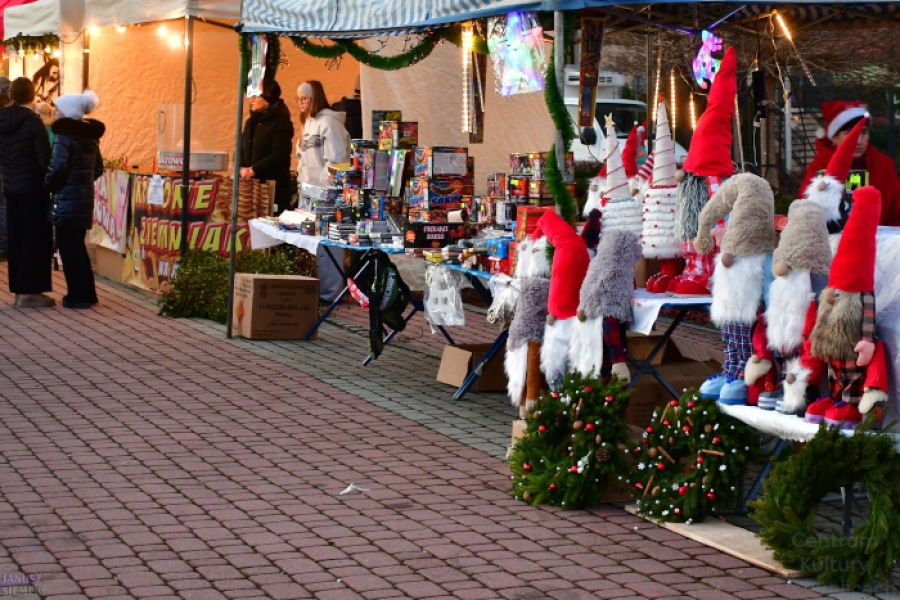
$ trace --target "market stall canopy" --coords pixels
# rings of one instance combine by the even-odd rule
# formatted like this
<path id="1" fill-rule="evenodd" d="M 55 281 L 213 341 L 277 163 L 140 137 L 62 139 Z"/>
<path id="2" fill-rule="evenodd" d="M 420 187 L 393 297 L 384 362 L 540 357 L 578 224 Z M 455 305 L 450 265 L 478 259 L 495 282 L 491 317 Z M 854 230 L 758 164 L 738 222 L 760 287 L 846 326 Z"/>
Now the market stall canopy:
<path id="1" fill-rule="evenodd" d="M 5 11 L 6 29 L 4 40 L 18 35 L 39 36 L 49 34 L 76 34 L 88 27 L 111 27 L 121 25 L 132 25 L 194 16 L 200 18 L 224 20 L 233 23 L 240 18 L 240 0 L 155 0 L 151 2 L 141 2 L 133 0 L 38 0 L 31 4 L 9 8 Z M 20 4 L 22 0 L 5 0 L 8 6 Z"/>
<path id="2" fill-rule="evenodd" d="M 6 39 L 4 34 L 5 28 L 5 22 L 8 10 L 20 5 L 34 2 L 36 0 L 0 0 L 0 39 Z M 16 35 L 14 32 L 11 37 Z"/>

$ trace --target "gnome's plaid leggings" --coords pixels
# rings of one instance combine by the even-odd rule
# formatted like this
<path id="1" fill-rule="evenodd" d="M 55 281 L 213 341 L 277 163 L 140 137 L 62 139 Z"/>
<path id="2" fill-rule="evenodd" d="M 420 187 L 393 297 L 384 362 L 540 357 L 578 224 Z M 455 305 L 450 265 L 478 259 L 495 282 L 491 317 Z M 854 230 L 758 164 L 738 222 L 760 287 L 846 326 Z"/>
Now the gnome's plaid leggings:
<path id="1" fill-rule="evenodd" d="M 726 357 L 722 372 L 727 378 L 738 378 L 742 376 L 746 364 L 753 353 L 752 340 L 752 325 L 746 325 L 735 323 L 726 323 L 721 328 L 721 338 L 725 345 L 725 353 Z"/>

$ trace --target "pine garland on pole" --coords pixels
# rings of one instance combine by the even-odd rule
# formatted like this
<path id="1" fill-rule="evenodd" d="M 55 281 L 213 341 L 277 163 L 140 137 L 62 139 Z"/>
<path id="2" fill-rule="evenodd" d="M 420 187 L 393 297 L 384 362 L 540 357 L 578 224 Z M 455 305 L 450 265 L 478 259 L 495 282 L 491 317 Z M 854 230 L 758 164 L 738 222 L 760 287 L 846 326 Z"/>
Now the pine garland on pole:
<path id="1" fill-rule="evenodd" d="M 548 62 L 547 73 L 545 79 L 545 101 L 552 120 L 556 128 L 560 133 L 565 146 L 564 150 L 567 154 L 577 134 L 571 118 L 565 105 L 563 95 L 557 84 L 554 62 L 552 58 Z M 545 169 L 545 175 L 548 187 L 558 209 L 560 216 L 574 225 L 576 218 L 576 203 L 568 189 L 563 175 L 558 166 L 556 158 L 559 149 L 554 145 L 550 152 Z M 567 46 L 574 26 L 574 20 L 567 13 L 562 41 L 558 32 L 551 51 L 551 58 L 555 52 L 555 44 L 561 42 Z"/>
<path id="2" fill-rule="evenodd" d="M 764 483 L 764 496 L 751 504 L 751 517 L 763 527 L 758 535 L 784 566 L 814 575 L 822 582 L 849 587 L 879 583 L 893 584 L 893 574 L 900 551 L 900 458 L 892 434 L 870 432 L 873 416 L 858 427 L 852 436 L 844 435 L 840 430 L 822 425 L 814 438 L 788 460 L 778 464 Z M 835 533 L 818 536 L 814 529 L 818 505 L 826 494 L 844 488 L 850 493 L 850 487 L 859 482 L 869 497 L 870 517 L 855 528 L 852 537 L 843 537 Z"/>
<path id="3" fill-rule="evenodd" d="M 714 400 L 701 398 L 695 390 L 688 390 L 680 400 L 673 400 L 661 410 L 655 411 L 651 425 L 645 431 L 642 446 L 634 449 L 635 458 L 633 471 L 627 480 L 637 501 L 641 513 L 656 520 L 674 522 L 688 522 L 701 521 L 721 508 L 733 506 L 737 498 L 736 488 L 752 444 L 758 443 L 758 436 L 746 425 L 722 413 Z"/>
<path id="4" fill-rule="evenodd" d="M 626 458 L 628 441 L 624 415 L 631 393 L 625 391 L 622 383 L 615 377 L 608 384 L 593 377 L 573 373 L 566 376 L 559 390 L 542 394 L 527 425 L 524 438 L 517 443 L 508 460 L 512 474 L 512 487 L 510 491 L 516 498 L 535 505 L 546 504 L 572 509 L 595 506 L 602 501 L 602 491 L 611 479 L 627 472 Z"/>

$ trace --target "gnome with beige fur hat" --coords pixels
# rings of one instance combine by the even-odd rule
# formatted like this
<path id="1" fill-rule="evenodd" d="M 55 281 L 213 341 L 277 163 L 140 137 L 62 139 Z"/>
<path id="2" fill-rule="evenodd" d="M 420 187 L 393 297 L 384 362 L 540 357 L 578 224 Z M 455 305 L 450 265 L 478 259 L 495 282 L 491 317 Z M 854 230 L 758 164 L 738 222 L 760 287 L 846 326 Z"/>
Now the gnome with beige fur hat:
<path id="1" fill-rule="evenodd" d="M 722 241 L 721 253 L 716 256 L 712 285 L 711 320 L 720 329 L 726 356 L 721 375 L 712 376 L 700 388 L 701 396 L 719 399 L 723 404 L 748 404 L 748 390 L 743 378 L 744 368 L 752 353 L 752 328 L 757 320 L 766 281 L 766 264 L 774 248 L 774 195 L 766 179 L 749 173 L 742 173 L 726 181 L 704 207 L 700 214 L 697 237 L 693 241 L 694 247 L 699 254 L 709 254 L 715 246 L 710 232 L 715 223 L 730 213 L 730 220 Z"/>
<path id="2" fill-rule="evenodd" d="M 827 278 L 831 262 L 831 252 L 824 214 L 820 206 L 812 202 L 796 201 L 790 205 L 787 225 L 781 235 L 780 242 L 773 256 L 773 273 L 775 277 L 770 287 L 765 314 L 757 323 L 753 336 L 754 354 L 746 365 L 744 379 L 749 389 L 762 388 L 758 403 L 759 407 L 768 410 L 774 409 L 786 414 L 795 414 L 806 409 L 806 403 L 802 397 L 792 396 L 789 402 L 784 402 L 781 384 L 788 362 L 799 357 L 803 350 L 806 316 L 817 295 L 827 284 Z M 811 376 L 809 384 L 818 387 L 821 371 Z"/>

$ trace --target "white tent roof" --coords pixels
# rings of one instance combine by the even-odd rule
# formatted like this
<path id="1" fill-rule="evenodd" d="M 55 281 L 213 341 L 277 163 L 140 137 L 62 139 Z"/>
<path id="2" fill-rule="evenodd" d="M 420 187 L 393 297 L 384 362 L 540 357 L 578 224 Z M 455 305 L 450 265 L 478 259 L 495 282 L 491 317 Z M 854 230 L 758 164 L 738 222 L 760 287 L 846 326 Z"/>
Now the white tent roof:
<path id="1" fill-rule="evenodd" d="M 240 0 L 154 0 L 150 1 L 132 0 L 38 0 L 33 3 L 10 8 L 5 11 L 5 34 L 7 39 L 20 34 L 35 36 L 50 34 L 76 34 L 87 27 L 107 27 L 145 23 L 191 16 L 236 21 L 240 18 Z"/>

